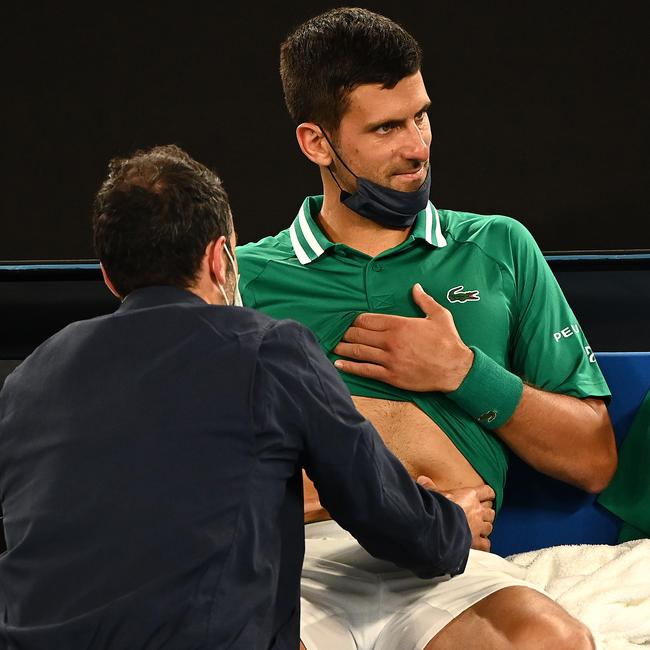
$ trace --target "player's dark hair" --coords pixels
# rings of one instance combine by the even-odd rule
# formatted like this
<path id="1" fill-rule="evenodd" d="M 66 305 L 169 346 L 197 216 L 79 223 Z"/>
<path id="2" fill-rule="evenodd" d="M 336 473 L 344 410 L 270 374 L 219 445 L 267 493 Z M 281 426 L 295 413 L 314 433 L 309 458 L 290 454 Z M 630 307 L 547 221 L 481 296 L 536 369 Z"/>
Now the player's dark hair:
<path id="1" fill-rule="evenodd" d="M 196 277 L 208 243 L 224 234 L 229 239 L 233 228 L 227 194 L 218 176 L 174 144 L 136 152 L 132 157 L 111 159 L 108 168 L 108 175 L 95 197 L 93 212 L 93 236 L 95 251 L 117 291 L 123 296 L 140 287 L 156 285 L 168 285 L 184 288 L 191 286 Z"/>
<path id="2" fill-rule="evenodd" d="M 421 68 L 422 54 L 419 45 L 411 35 L 390 19 L 365 9 L 344 7 L 331 10 L 302 23 L 281 45 L 280 70 L 285 100 L 289 113 L 296 124 L 306 121 L 315 122 L 335 133 L 347 108 L 349 93 L 362 84 L 380 84 L 385 88 L 393 88 L 400 80 L 417 72 Z"/>

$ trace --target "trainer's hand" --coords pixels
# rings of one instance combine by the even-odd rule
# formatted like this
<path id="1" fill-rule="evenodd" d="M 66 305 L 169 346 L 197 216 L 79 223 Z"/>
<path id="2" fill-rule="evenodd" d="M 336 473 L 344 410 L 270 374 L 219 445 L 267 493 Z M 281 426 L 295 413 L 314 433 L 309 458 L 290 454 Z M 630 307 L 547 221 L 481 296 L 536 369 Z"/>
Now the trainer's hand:
<path id="1" fill-rule="evenodd" d="M 435 491 L 439 491 L 437 486 L 432 479 L 424 475 L 420 475 L 417 479 L 417 483 L 428 489 Z"/>
<path id="2" fill-rule="evenodd" d="M 439 490 L 431 479 L 425 476 L 419 476 L 417 482 L 424 487 L 438 492 L 461 507 L 465 513 L 472 535 L 472 543 L 471 547 L 478 550 L 489 551 L 492 544 L 488 538 L 492 532 L 495 513 L 493 506 L 495 494 L 492 488 L 486 484 L 478 487 L 462 488 L 447 490 Z"/>
<path id="3" fill-rule="evenodd" d="M 338 355 L 347 358 L 335 361 L 335 366 L 345 372 L 382 381 L 399 388 L 421 392 L 432 391 L 450 392 L 456 389 L 468 373 L 473 361 L 473 353 L 462 341 L 455 326 L 451 313 L 425 292 L 417 283 L 412 290 L 413 299 L 426 316 L 420 318 L 368 313 L 359 315 L 333 351 Z"/>

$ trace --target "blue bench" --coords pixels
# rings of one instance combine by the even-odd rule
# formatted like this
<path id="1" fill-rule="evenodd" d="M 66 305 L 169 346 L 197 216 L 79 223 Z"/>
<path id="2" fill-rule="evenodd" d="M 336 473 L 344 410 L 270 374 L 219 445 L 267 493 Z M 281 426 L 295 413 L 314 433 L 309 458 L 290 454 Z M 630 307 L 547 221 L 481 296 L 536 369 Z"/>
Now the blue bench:
<path id="1" fill-rule="evenodd" d="M 513 455 L 505 489 L 504 501 L 491 538 L 493 551 L 503 556 L 561 544 L 617 544 L 621 520 L 596 502 L 596 496 L 550 478 L 537 472 Z M 612 392 L 609 410 L 619 445 L 629 429 L 639 407 L 650 387 L 650 352 L 597 353 L 597 359 Z"/>

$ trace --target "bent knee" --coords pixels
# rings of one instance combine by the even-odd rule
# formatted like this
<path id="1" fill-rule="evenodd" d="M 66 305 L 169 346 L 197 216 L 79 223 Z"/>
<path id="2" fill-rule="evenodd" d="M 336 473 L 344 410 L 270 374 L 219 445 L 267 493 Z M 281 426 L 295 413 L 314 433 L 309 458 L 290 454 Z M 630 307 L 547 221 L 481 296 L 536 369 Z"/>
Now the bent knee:
<path id="1" fill-rule="evenodd" d="M 571 617 L 540 616 L 521 623 L 512 632 L 511 642 L 513 647 L 523 650 L 538 650 L 542 648 L 552 650 L 595 650 L 596 646 L 590 630 L 581 622 Z"/>

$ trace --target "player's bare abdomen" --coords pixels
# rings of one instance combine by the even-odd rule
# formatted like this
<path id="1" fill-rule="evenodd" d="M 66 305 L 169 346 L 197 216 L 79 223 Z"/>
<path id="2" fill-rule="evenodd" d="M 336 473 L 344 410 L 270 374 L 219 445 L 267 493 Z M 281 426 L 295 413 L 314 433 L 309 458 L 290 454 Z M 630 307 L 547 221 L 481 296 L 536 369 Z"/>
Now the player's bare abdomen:
<path id="1" fill-rule="evenodd" d="M 481 485 L 484 481 L 446 435 L 427 415 L 411 402 L 401 402 L 365 397 L 353 396 L 352 398 L 359 411 L 375 426 L 387 446 L 401 461 L 414 478 L 423 475 L 430 477 L 441 490 Z M 317 521 L 329 517 L 320 505 L 316 491 L 312 483 L 305 476 L 305 522 Z"/>

